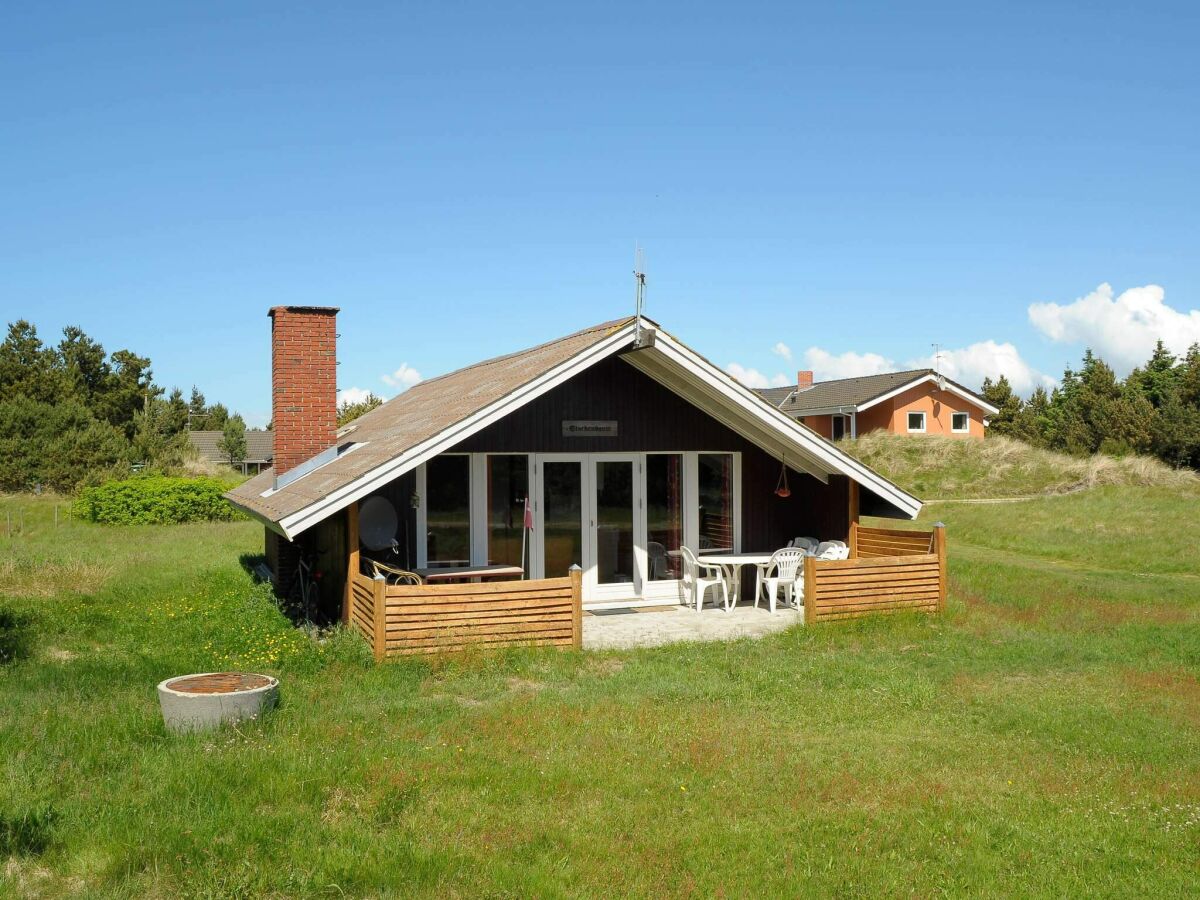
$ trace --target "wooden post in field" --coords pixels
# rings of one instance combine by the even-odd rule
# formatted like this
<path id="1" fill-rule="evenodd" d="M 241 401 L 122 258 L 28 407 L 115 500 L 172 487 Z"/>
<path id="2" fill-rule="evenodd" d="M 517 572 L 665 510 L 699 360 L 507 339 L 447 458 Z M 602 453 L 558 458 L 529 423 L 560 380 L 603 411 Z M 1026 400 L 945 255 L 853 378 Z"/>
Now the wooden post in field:
<path id="1" fill-rule="evenodd" d="M 943 611 L 946 603 L 948 586 L 945 526 L 941 521 L 934 524 L 933 539 L 933 552 L 937 555 L 938 561 L 939 580 L 938 611 Z"/>
<path id="2" fill-rule="evenodd" d="M 346 529 L 347 551 L 347 566 L 342 615 L 342 623 L 349 625 L 352 603 L 352 593 L 354 581 L 360 572 L 360 552 L 358 502 L 356 501 L 347 508 L 347 525 Z"/>
<path id="3" fill-rule="evenodd" d="M 374 656 L 377 661 L 384 660 L 386 652 L 386 579 L 381 575 L 377 575 L 373 581 L 374 604 L 373 609 L 373 646 Z"/>
<path id="4" fill-rule="evenodd" d="M 577 565 L 572 565 L 568 572 L 571 583 L 572 609 L 572 634 L 573 646 L 577 649 L 582 648 L 582 569 Z"/>
<path id="5" fill-rule="evenodd" d="M 816 611 L 816 557 L 805 555 L 803 562 L 804 582 L 803 586 L 804 594 L 804 624 L 811 624 L 815 621 Z"/>

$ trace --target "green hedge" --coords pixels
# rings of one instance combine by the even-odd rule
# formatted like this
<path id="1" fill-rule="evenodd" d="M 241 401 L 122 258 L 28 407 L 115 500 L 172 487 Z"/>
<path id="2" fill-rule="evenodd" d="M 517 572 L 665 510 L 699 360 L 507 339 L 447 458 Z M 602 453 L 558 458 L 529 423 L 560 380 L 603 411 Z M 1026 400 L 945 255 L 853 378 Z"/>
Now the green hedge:
<path id="1" fill-rule="evenodd" d="M 228 485 L 214 478 L 185 478 L 154 476 L 143 476 L 107 483 L 83 490 L 74 505 L 75 514 L 82 519 L 104 524 L 124 525 L 133 524 L 165 524 L 201 521 L 226 521 L 242 517 L 222 496 Z"/>

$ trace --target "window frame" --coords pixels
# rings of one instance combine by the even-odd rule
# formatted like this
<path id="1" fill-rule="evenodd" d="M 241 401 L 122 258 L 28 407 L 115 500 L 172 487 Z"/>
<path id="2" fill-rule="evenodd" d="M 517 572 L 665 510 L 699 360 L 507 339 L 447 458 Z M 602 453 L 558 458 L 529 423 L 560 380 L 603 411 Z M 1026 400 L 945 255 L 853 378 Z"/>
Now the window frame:
<path id="1" fill-rule="evenodd" d="M 416 511 L 416 530 L 417 534 L 416 549 L 417 568 L 428 568 L 428 512 L 427 463 L 423 463 L 416 468 L 415 487 L 419 499 Z M 458 452 L 454 453 L 438 454 L 438 456 L 459 456 L 468 458 L 468 550 L 472 566 L 476 564 L 477 522 L 478 522 L 476 489 L 477 483 L 477 465 L 474 460 L 475 454 Z"/>
<path id="2" fill-rule="evenodd" d="M 926 433 L 928 417 L 926 412 L 922 411 L 908 411 L 906 414 L 907 433 Z M 912 416 L 921 416 L 921 426 L 918 428 L 912 428 Z"/>
<path id="3" fill-rule="evenodd" d="M 971 420 L 969 411 L 952 411 L 951 416 L 951 432 L 958 434 L 966 434 L 970 432 L 970 424 Z M 963 428 L 959 428 L 954 425 L 957 416 L 965 416 L 965 424 Z"/>

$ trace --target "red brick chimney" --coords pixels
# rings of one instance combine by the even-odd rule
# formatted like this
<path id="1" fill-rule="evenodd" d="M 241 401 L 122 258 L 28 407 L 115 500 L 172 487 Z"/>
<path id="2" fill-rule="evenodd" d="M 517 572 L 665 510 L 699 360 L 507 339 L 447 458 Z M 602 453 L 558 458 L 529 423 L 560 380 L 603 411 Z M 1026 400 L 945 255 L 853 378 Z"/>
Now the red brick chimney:
<path id="1" fill-rule="evenodd" d="M 336 441 L 336 307 L 278 306 L 269 310 L 272 321 L 272 410 L 274 434 L 274 469 L 276 478 L 334 445 Z"/>
<path id="2" fill-rule="evenodd" d="M 797 390 L 805 390 L 812 387 L 813 383 L 813 372 L 810 370 L 802 370 L 797 372 Z"/>

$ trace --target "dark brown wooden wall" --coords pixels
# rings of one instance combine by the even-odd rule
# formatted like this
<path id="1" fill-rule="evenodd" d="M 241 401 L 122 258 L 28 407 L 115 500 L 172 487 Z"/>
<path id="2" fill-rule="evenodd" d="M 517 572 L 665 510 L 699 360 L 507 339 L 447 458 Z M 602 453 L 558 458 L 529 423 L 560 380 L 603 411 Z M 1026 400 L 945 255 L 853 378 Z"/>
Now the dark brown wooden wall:
<path id="1" fill-rule="evenodd" d="M 741 452 L 742 456 L 742 547 L 747 551 L 774 550 L 796 536 L 846 540 L 849 532 L 848 479 L 834 475 L 827 485 L 804 473 L 789 469 L 790 498 L 779 498 L 774 492 L 780 475 L 780 463 L 735 432 L 618 358 L 604 361 L 453 448 L 451 452 L 576 453 L 679 451 Z M 397 540 L 407 541 L 410 565 L 416 565 L 415 514 L 410 504 L 416 476 L 409 472 L 376 492 L 390 499 L 402 520 Z M 617 420 L 618 437 L 569 438 L 562 435 L 562 420 Z"/>

